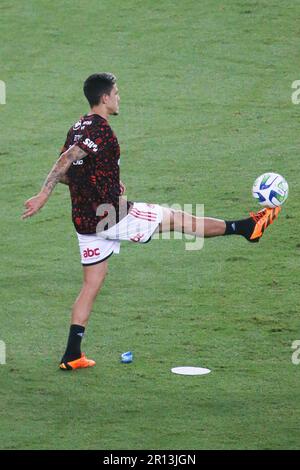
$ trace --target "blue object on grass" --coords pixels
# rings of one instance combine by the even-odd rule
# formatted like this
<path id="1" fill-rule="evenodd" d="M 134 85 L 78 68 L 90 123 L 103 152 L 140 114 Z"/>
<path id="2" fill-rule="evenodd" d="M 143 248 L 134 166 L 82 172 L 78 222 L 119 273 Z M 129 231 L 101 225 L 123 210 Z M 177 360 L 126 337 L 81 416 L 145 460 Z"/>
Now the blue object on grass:
<path id="1" fill-rule="evenodd" d="M 126 352 L 122 354 L 121 355 L 121 362 L 124 363 L 131 363 L 133 360 L 133 353 L 131 351 L 127 351 L 129 352 Z"/>

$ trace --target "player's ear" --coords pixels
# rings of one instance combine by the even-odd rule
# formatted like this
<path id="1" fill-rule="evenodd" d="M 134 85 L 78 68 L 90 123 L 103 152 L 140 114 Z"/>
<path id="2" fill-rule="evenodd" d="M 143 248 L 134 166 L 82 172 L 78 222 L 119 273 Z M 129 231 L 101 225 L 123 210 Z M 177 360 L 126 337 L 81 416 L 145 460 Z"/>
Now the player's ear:
<path id="1" fill-rule="evenodd" d="M 107 94 L 103 94 L 101 98 L 101 102 L 104 104 L 106 104 L 109 98 L 109 95 Z"/>

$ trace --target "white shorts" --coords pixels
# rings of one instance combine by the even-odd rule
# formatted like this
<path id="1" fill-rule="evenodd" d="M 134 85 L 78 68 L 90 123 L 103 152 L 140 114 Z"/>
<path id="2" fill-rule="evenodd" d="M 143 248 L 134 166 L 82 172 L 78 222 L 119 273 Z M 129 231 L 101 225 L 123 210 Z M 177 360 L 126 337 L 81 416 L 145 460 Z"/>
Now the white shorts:
<path id="1" fill-rule="evenodd" d="M 129 241 L 137 243 L 146 243 L 150 240 L 152 235 L 162 220 L 163 211 L 161 206 L 153 204 L 139 203 L 134 203 L 127 216 L 123 218 L 120 222 L 107 230 L 99 233 L 88 235 L 84 235 L 77 233 L 81 257 L 81 261 L 83 265 L 93 265 L 105 260 L 114 253 L 120 253 L 120 241 Z"/>

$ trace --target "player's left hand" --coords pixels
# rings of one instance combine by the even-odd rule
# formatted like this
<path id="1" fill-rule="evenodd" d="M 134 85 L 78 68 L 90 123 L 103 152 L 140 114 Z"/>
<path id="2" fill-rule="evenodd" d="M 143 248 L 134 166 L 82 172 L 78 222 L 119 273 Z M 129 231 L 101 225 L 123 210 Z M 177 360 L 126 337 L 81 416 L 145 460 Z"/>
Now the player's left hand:
<path id="1" fill-rule="evenodd" d="M 125 184 L 122 183 L 122 181 L 120 181 L 120 195 L 122 195 L 126 192 L 126 188 Z"/>
<path id="2" fill-rule="evenodd" d="M 22 219 L 33 216 L 36 213 L 43 207 L 47 200 L 47 198 L 41 193 L 27 200 L 24 204 L 25 208 L 26 208 L 22 216 Z"/>

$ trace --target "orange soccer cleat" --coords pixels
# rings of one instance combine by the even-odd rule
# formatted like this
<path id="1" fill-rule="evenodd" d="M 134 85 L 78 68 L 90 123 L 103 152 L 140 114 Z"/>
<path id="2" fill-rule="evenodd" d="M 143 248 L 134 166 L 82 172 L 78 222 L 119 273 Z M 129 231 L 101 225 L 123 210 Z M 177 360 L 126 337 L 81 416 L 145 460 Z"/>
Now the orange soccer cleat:
<path id="1" fill-rule="evenodd" d="M 61 362 L 60 366 L 59 366 L 61 370 L 73 370 L 83 368 L 94 367 L 96 364 L 95 360 L 87 359 L 84 353 L 82 353 L 80 358 L 72 361 L 66 362 Z"/>
<path id="2" fill-rule="evenodd" d="M 250 215 L 254 222 L 254 227 L 252 232 L 248 240 L 251 242 L 258 242 L 262 236 L 266 228 L 273 223 L 278 216 L 279 212 L 281 211 L 281 207 L 274 208 L 266 208 L 256 213 L 251 212 Z"/>

